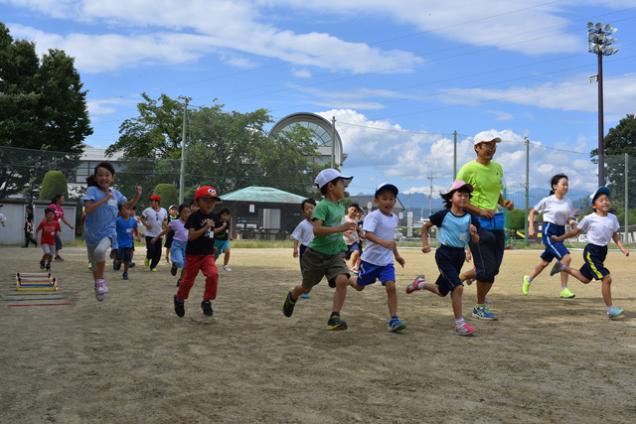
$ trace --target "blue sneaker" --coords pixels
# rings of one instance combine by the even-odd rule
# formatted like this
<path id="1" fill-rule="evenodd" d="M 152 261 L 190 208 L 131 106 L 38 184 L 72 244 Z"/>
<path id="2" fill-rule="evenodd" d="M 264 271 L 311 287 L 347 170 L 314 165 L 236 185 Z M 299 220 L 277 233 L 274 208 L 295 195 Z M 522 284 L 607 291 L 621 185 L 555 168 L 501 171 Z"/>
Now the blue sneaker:
<path id="1" fill-rule="evenodd" d="M 406 326 L 405 322 L 396 317 L 395 318 L 391 318 L 388 323 L 388 327 L 389 331 L 394 332 L 403 331 L 406 327 Z"/>
<path id="2" fill-rule="evenodd" d="M 472 312 L 472 316 L 475 318 L 483 320 L 497 320 L 496 316 L 490 309 L 487 305 L 475 305 Z"/>
<path id="3" fill-rule="evenodd" d="M 621 308 L 615 306 L 611 306 L 607 312 L 609 320 L 610 319 L 615 319 L 620 317 L 623 316 L 624 310 Z"/>
<path id="4" fill-rule="evenodd" d="M 306 299 L 304 300 L 310 299 L 310 294 L 308 293 L 302 293 L 300 296 L 301 299 Z"/>

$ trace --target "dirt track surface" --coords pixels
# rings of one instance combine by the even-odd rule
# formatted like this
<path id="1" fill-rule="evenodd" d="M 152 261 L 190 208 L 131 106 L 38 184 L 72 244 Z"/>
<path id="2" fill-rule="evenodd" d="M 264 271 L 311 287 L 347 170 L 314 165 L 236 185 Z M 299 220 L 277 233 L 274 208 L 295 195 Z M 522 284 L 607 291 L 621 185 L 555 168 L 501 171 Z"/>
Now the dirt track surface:
<path id="1" fill-rule="evenodd" d="M 476 338 L 455 337 L 449 300 L 422 291 L 406 296 L 403 288 L 419 272 L 435 278 L 434 254 L 423 255 L 416 250 L 403 250 L 407 268 L 399 271 L 399 315 L 409 326 L 401 335 L 387 332 L 386 294 L 379 284 L 359 293 L 350 291 L 342 315 L 349 325 L 348 331 L 333 333 L 324 330 L 331 306 L 332 291 L 323 281 L 306 301 L 300 300 L 293 317 L 286 319 L 280 311 L 286 291 L 300 279 L 297 263 L 285 249 L 234 249 L 231 273 L 221 273 L 214 318 L 204 318 L 199 305 L 204 288 L 200 276 L 192 291 L 182 320 L 173 313 L 174 280 L 164 261 L 156 274 L 143 269 L 141 253 L 128 281 L 122 281 L 120 273 L 107 271 L 110 291 L 104 303 L 96 302 L 84 249 L 64 248 L 65 263 L 55 263 L 53 271 L 72 304 L 67 306 L 9 308 L 4 300 L 0 305 L 0 376 L 0 423 L 332 423 L 357 422 L 512 423 L 595 423 L 633 422 L 636 410 L 636 262 L 612 251 L 606 263 L 614 278 L 614 303 L 626 309 L 626 319 L 612 323 L 607 319 L 598 284 L 569 283 L 578 298 L 567 301 L 558 299 L 559 280 L 543 274 L 536 281 L 528 298 L 520 294 L 520 279 L 537 261 L 538 251 L 507 251 L 503 269 L 491 293 L 498 322 L 484 322 L 470 318 L 476 287 L 465 289 L 464 310 L 468 321 L 477 328 Z M 14 271 L 38 271 L 39 249 L 0 248 L 0 293 L 14 293 Z M 580 252 L 573 252 L 575 266 L 581 262 Z"/>

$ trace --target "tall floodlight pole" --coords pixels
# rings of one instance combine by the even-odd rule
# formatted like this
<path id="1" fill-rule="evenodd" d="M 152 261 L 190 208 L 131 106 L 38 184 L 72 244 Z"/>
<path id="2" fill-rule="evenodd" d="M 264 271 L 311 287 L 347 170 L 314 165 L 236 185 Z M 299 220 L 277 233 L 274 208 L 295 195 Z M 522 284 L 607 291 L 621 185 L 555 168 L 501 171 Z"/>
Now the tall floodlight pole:
<path id="1" fill-rule="evenodd" d="M 331 168 L 335 168 L 335 155 L 336 135 L 336 120 L 335 116 L 332 116 L 332 136 L 331 157 Z"/>
<path id="2" fill-rule="evenodd" d="M 528 226 L 529 228 L 528 214 L 529 216 L 529 175 L 530 163 L 529 159 L 530 151 L 530 142 L 527 136 L 524 140 L 526 152 L 525 175 L 525 218 L 524 223 L 525 245 L 527 246 L 529 243 Z"/>
<path id="3" fill-rule="evenodd" d="M 453 152 L 453 181 L 456 177 L 457 173 L 457 136 L 458 134 L 456 130 L 453 133 L 453 141 L 454 145 Z"/>
<path id="4" fill-rule="evenodd" d="M 182 129 L 181 157 L 180 164 L 179 194 L 179 204 L 183 204 L 184 200 L 185 168 L 185 154 L 186 136 L 187 114 L 188 105 L 190 98 L 188 97 L 183 98 L 185 101 L 183 118 Z"/>
<path id="5" fill-rule="evenodd" d="M 604 142 L 603 144 L 604 132 L 603 103 L 603 56 L 609 56 L 617 53 L 618 49 L 612 46 L 615 40 L 612 36 L 617 30 L 608 24 L 604 25 L 600 23 L 587 22 L 588 36 L 588 51 L 597 55 L 597 61 L 598 71 L 597 75 L 598 93 L 598 185 L 601 186 L 605 185 L 604 157 Z"/>

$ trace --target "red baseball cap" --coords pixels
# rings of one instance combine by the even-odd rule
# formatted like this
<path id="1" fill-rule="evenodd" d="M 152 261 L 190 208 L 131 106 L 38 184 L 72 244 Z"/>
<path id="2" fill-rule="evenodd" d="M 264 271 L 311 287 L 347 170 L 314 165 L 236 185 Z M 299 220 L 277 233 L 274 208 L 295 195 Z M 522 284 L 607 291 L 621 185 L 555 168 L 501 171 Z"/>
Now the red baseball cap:
<path id="1" fill-rule="evenodd" d="M 195 193 L 195 200 L 206 197 L 212 198 L 216 200 L 220 200 L 220 199 L 216 190 L 214 187 L 207 185 L 206 186 L 202 186 L 197 189 Z"/>
<path id="2" fill-rule="evenodd" d="M 161 198 L 159 195 L 155 194 L 154 194 L 149 197 L 149 200 L 154 201 L 152 200 L 160 202 Z"/>

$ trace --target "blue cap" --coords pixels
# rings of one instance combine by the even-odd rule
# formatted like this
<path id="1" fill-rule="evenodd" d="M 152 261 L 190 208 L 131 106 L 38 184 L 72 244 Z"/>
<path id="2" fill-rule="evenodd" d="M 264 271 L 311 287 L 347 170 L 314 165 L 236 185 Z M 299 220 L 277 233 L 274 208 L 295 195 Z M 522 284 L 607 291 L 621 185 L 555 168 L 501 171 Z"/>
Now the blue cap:
<path id="1" fill-rule="evenodd" d="M 595 192 L 590 195 L 591 205 L 594 205 L 595 200 L 600 196 L 604 194 L 605 195 L 610 196 L 610 192 L 609 188 L 608 188 L 604 186 L 598 188 Z"/>

